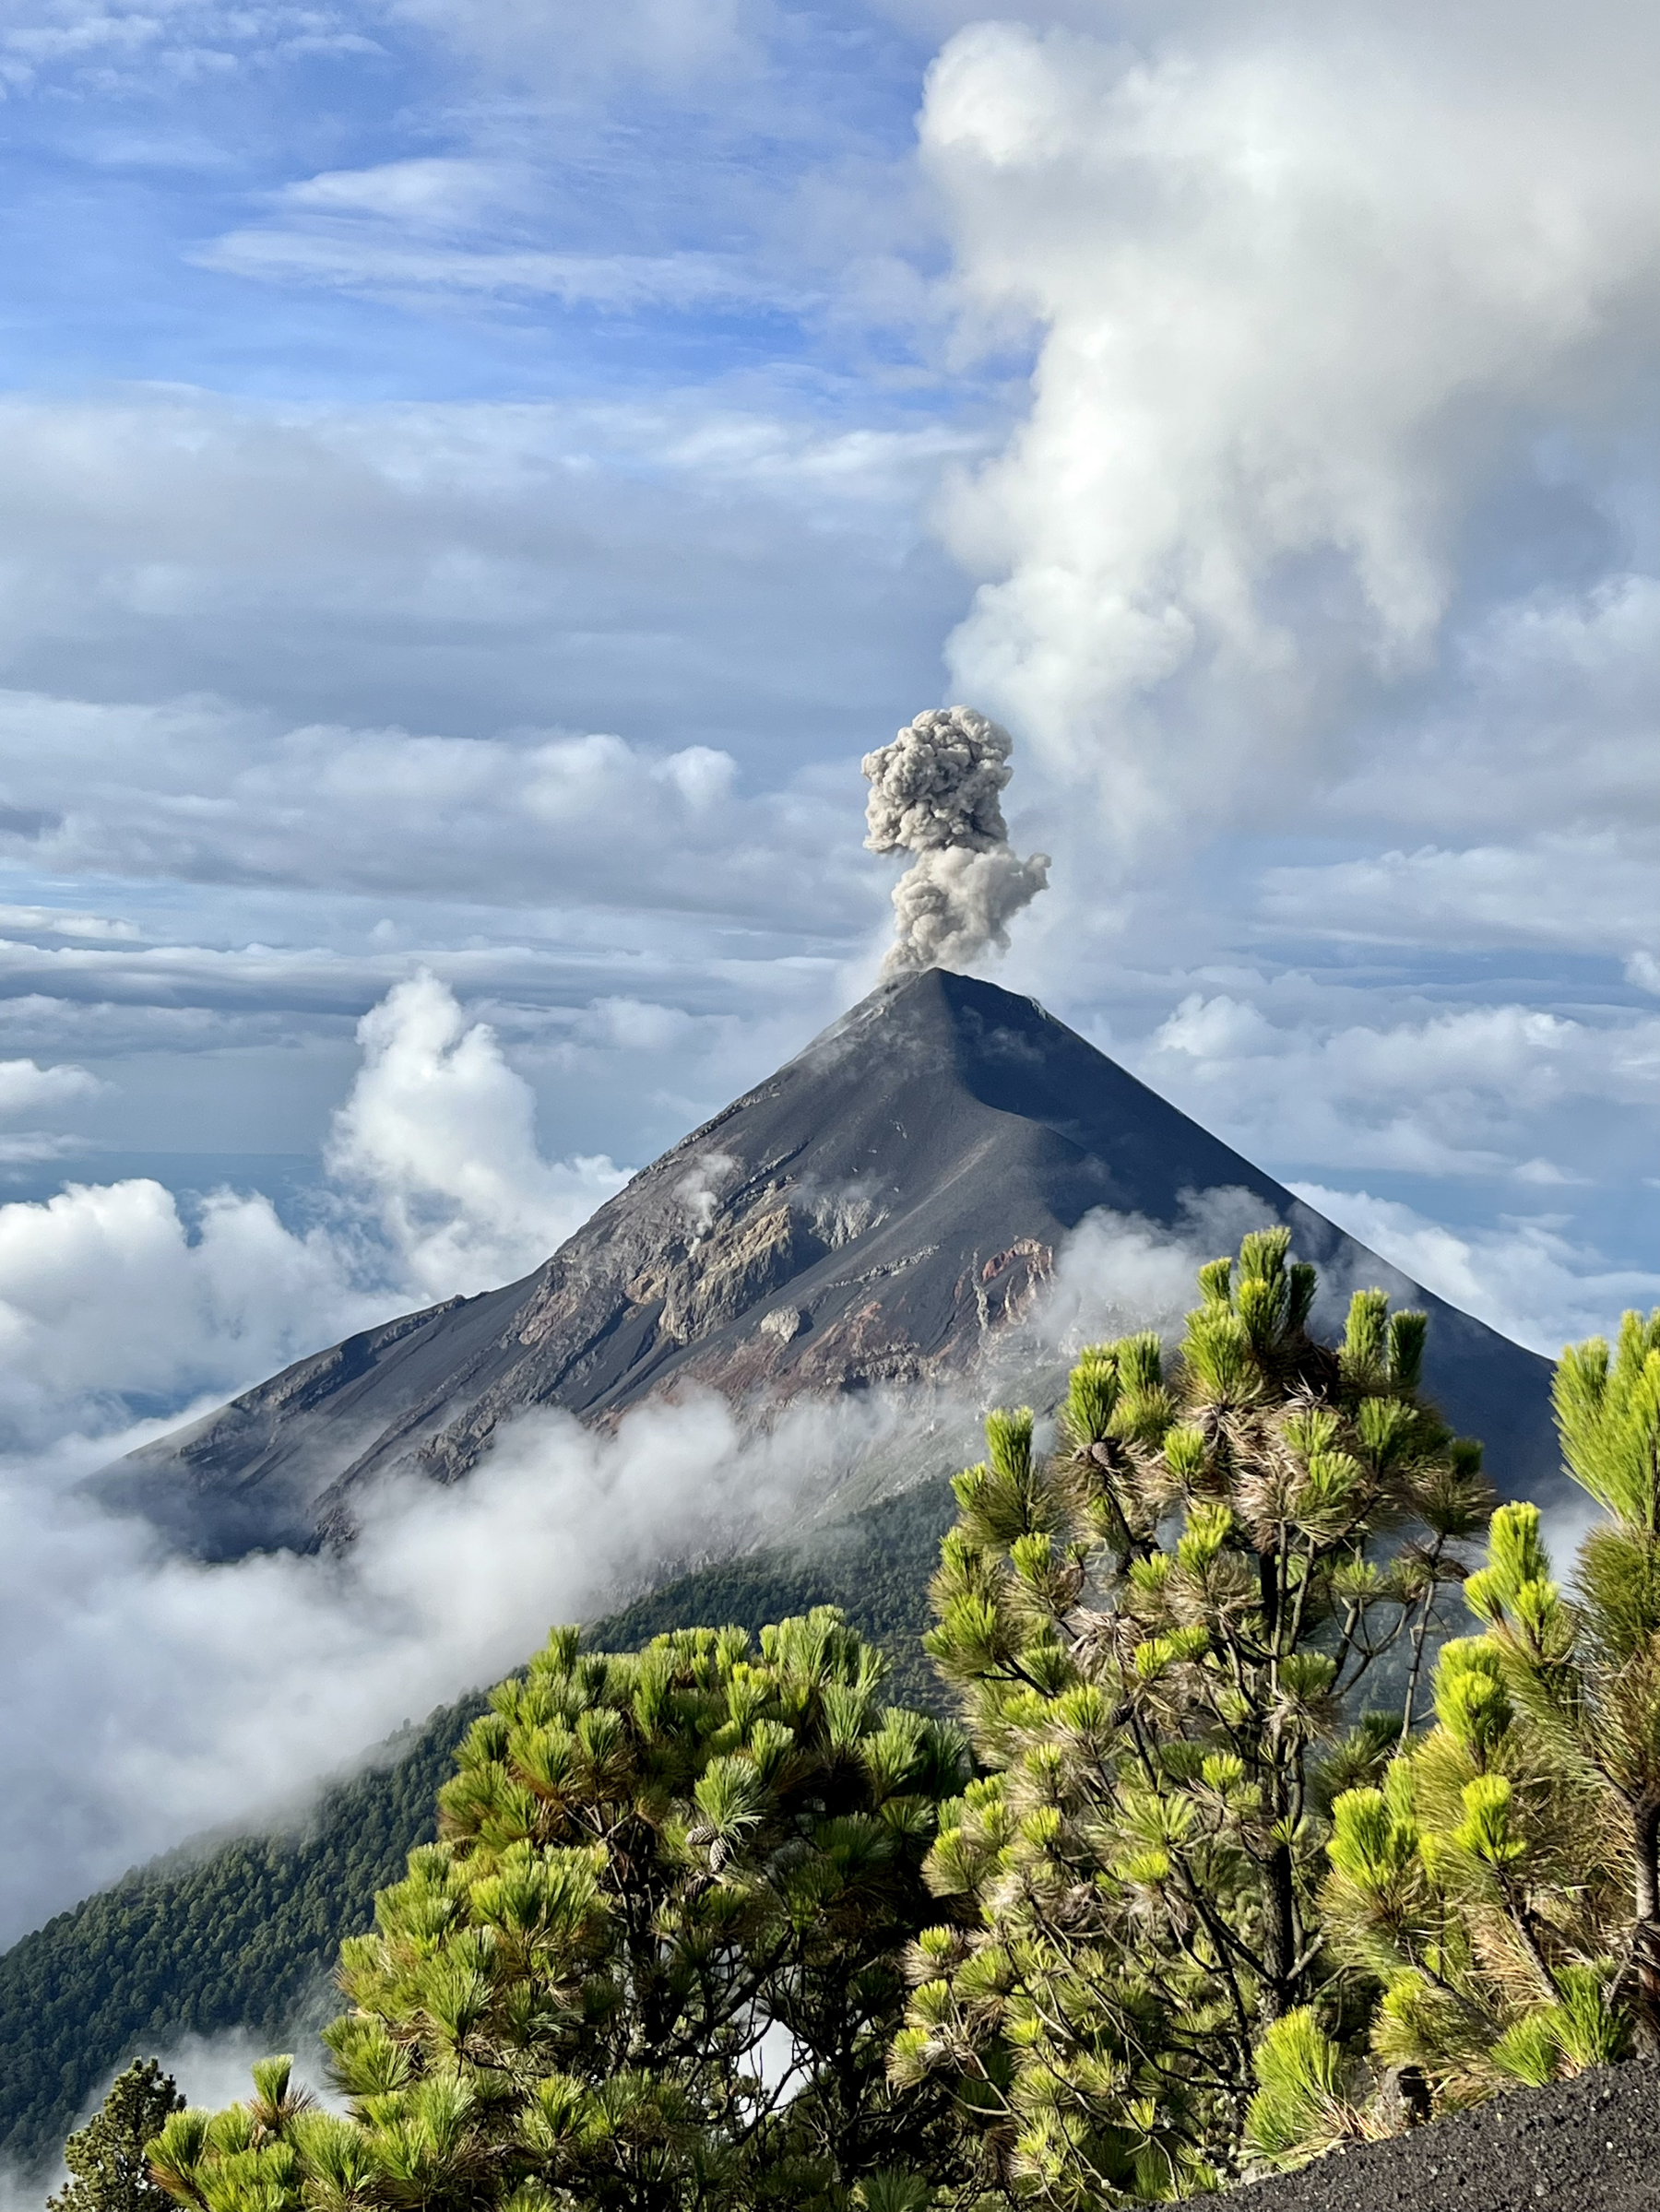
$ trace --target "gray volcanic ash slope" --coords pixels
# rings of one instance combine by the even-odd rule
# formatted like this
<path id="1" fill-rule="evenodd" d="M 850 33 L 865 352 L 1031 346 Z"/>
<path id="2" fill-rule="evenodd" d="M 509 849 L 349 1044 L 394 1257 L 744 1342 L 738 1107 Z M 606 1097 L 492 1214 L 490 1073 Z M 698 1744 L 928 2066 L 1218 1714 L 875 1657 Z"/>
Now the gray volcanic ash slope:
<path id="1" fill-rule="evenodd" d="M 556 1406 L 600 1421 L 672 1383 L 702 1383 L 734 1398 L 839 1391 L 963 1373 L 1039 1297 L 1064 1237 L 1093 1209 L 1180 1225 L 1196 1193 L 1241 1189 L 1294 1227 L 1297 1248 L 1343 1290 L 1375 1282 L 1433 1315 L 1429 1379 L 1457 1427 L 1487 1439 L 1490 1470 L 1502 1491 L 1544 1498 L 1559 1485 L 1544 1361 L 1417 1287 L 1026 999 L 938 968 L 883 985 L 781 1070 L 643 1171 L 532 1275 L 503 1289 L 404 1318 L 301 1362 L 201 1422 L 146 1448 L 95 1479 L 99 1495 L 212 1557 L 348 1531 L 361 1486 L 403 1469 L 454 1482 L 477 1462 L 498 1425 L 529 1406 Z"/>
<path id="2" fill-rule="evenodd" d="M 1342 2149 L 1286 2178 L 1263 2182 L 1229 2194 L 1184 2200 L 1194 2212 L 1654 2212 L 1660 2200 L 1660 2064 L 1639 2059 L 1537 2088 L 1521 2089 L 1398 2137 Z"/>

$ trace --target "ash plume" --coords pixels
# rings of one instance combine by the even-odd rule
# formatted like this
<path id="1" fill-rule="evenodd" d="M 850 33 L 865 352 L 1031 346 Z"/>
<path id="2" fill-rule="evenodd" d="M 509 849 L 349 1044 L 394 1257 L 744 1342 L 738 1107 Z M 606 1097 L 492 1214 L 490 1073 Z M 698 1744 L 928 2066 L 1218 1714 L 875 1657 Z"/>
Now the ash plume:
<path id="1" fill-rule="evenodd" d="M 1008 950 L 1008 922 L 1047 885 L 1049 858 L 1040 853 L 1020 859 L 1010 846 L 999 796 L 1010 779 L 1010 734 L 978 710 L 961 704 L 921 712 L 888 745 L 866 754 L 860 767 L 872 786 L 867 806 L 867 848 L 882 854 L 903 850 L 917 856 L 891 893 L 896 918 L 895 938 L 882 964 L 884 976 L 936 966 L 964 967 L 989 949 Z"/>

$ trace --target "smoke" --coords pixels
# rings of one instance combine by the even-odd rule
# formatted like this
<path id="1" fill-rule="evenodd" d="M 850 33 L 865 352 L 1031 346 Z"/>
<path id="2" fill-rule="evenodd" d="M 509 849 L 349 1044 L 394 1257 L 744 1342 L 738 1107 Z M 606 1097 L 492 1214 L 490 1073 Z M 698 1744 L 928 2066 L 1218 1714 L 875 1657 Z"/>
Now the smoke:
<path id="1" fill-rule="evenodd" d="M 924 710 L 892 742 L 864 756 L 861 771 L 872 785 L 867 806 L 868 849 L 883 854 L 903 850 L 918 856 L 891 893 L 896 918 L 895 940 L 883 960 L 883 974 L 889 976 L 942 965 L 963 968 L 989 950 L 1008 950 L 1008 923 L 1047 885 L 1049 859 L 1045 854 L 1020 860 L 1010 846 L 999 796 L 1010 779 L 1011 738 L 1003 728 L 970 706 Z"/>
<path id="2" fill-rule="evenodd" d="M 694 1241 L 699 1241 L 707 1235 L 718 1206 L 720 1182 L 737 1167 L 738 1162 L 730 1155 L 713 1150 L 699 1153 L 689 1171 L 675 1184 L 675 1195 L 686 1208 L 694 1225 Z"/>

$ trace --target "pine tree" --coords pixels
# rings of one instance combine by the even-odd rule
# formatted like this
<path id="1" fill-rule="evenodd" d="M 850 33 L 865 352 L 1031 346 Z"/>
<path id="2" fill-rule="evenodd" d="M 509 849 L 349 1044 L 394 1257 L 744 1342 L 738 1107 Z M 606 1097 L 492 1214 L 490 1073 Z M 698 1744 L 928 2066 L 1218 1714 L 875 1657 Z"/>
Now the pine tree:
<path id="1" fill-rule="evenodd" d="M 1372 2040 L 1380 2063 L 1418 2066 L 1443 2104 L 1457 2104 L 1514 2081 L 1537 2083 L 1621 2056 L 1633 2040 L 1660 2052 L 1660 1317 L 1626 1314 L 1615 1358 L 1600 1338 L 1566 1351 L 1556 1373 L 1555 1401 L 1566 1466 L 1605 1513 L 1583 1541 L 1569 1592 L 1555 1583 L 1536 1506 L 1507 1505 L 1493 1515 L 1487 1565 L 1465 1583 L 1465 1599 L 1487 1633 L 1446 1646 L 1436 1674 L 1437 1729 L 1375 1789 L 1360 1789 L 1337 1800 L 1326 1907 L 1346 1954 L 1385 1984 Z"/>
<path id="2" fill-rule="evenodd" d="M 344 1945 L 340 1978 L 354 2008 L 325 2033 L 350 2117 L 301 2110 L 274 2075 L 255 2109 L 178 2115 L 157 2144 L 157 2167 L 175 2197 L 207 2212 L 402 2212 L 409 2206 L 670 2212 L 765 2204 L 843 2212 L 866 2177 L 881 2201 L 887 2173 L 914 2151 L 949 2171 L 954 2138 L 947 2100 L 897 2110 L 884 2062 L 904 2005 L 903 1947 L 934 1911 L 920 1875 L 941 1804 L 961 1792 L 969 1768 L 959 1732 L 881 1700 L 884 1662 L 830 1608 L 750 1636 L 741 1629 L 676 1631 L 631 1656 L 582 1653 L 575 1630 L 557 1630 L 522 1675 L 502 1685 L 460 1750 L 457 1773 L 441 1792 L 441 1840 L 412 1853 L 407 1878 L 379 1897 L 376 1932 Z"/>
<path id="3" fill-rule="evenodd" d="M 1421 1650 L 1437 1588 L 1462 1573 L 1455 1549 L 1487 1517 L 1476 1448 L 1455 1440 L 1419 1393 L 1426 1318 L 1389 1311 L 1381 1292 L 1357 1294 L 1340 1347 L 1310 1337 L 1315 1271 L 1290 1263 L 1287 1232 L 1247 1237 L 1238 1259 L 1208 1265 L 1175 1363 L 1150 1334 L 1087 1351 L 1073 1374 L 1056 1455 L 1038 1457 L 1029 1411 L 989 1419 L 987 1461 L 956 1478 L 960 1520 L 943 1544 L 929 1650 L 960 1695 L 977 1748 L 990 1771 L 944 1819 L 928 1877 L 957 1918 L 921 1935 L 911 1958 L 916 1988 L 892 2064 L 901 2084 L 952 2081 L 986 2149 L 989 2176 L 1017 2194 L 1072 2212 L 1203 2187 L 1239 2169 L 1257 2043 L 1268 2027 L 1334 1994 L 1315 1908 L 1331 1795 L 1375 1772 L 1396 1743 L 1415 1692 L 1344 1734 L 1344 1719 L 1378 1659 L 1401 1638 Z"/>
<path id="4" fill-rule="evenodd" d="M 99 2112 L 84 2127 L 68 2136 L 63 2156 L 70 2177 L 59 2192 L 48 2199 L 48 2212 L 172 2212 L 171 2198 L 152 2177 L 146 2147 L 184 2103 L 172 2076 L 162 2073 L 156 2059 L 135 2061 L 115 2079 Z"/>

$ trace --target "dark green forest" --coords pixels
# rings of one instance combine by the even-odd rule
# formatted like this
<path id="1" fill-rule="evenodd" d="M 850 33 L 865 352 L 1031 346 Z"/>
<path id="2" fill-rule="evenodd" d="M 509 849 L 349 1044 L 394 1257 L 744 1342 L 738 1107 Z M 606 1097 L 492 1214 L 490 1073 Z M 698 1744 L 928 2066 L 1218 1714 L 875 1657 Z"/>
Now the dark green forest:
<path id="1" fill-rule="evenodd" d="M 393 1758 L 326 1789 L 303 1830 L 186 1847 L 134 1872 L 21 1940 L 0 1958 L 0 2158 L 23 2171 L 42 2171 L 56 2160 L 66 2131 L 117 2067 L 186 2033 L 211 2035 L 243 2027 L 276 2045 L 338 2009 L 331 1979 L 341 1938 L 372 1923 L 375 1892 L 399 1876 L 409 1851 L 433 1835 L 434 1798 L 482 1701 L 475 1695 L 437 1711 L 396 1745 Z M 918 1641 L 928 1621 L 926 1586 L 954 1506 L 943 1482 L 883 1503 L 826 1530 L 812 1555 L 775 1549 L 687 1573 L 589 1628 L 591 1643 L 632 1650 L 668 1628 L 716 1622 L 750 1628 L 830 1603 L 894 1660 L 893 1695 L 907 1703 L 938 1706 L 942 1692 Z"/>

